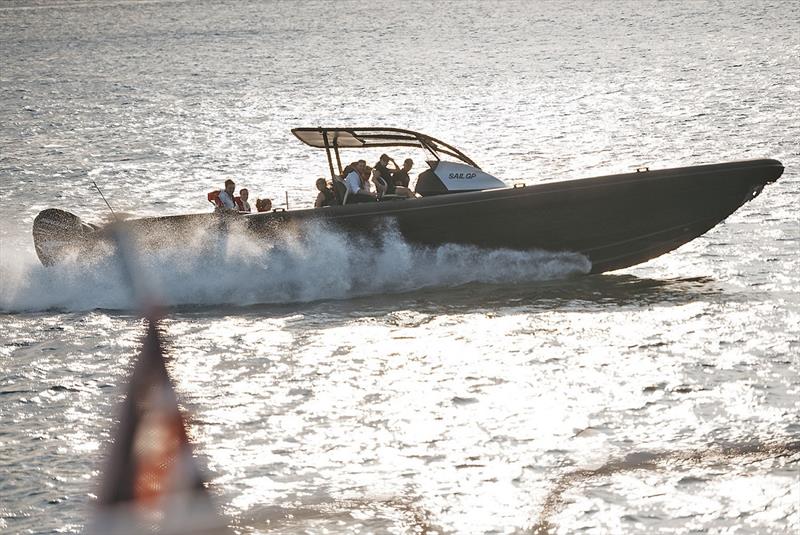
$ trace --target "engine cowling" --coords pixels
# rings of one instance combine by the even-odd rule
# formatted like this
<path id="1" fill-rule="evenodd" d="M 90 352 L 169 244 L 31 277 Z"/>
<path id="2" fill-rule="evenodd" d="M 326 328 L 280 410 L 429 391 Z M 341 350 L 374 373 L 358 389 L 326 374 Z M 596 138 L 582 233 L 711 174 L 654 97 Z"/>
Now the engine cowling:
<path id="1" fill-rule="evenodd" d="M 50 266 L 55 264 L 72 252 L 79 251 L 86 241 L 90 237 L 97 231 L 97 227 L 83 222 L 77 215 L 61 210 L 52 208 L 41 211 L 34 220 L 33 227 L 33 235 L 35 250 L 43 266 Z"/>

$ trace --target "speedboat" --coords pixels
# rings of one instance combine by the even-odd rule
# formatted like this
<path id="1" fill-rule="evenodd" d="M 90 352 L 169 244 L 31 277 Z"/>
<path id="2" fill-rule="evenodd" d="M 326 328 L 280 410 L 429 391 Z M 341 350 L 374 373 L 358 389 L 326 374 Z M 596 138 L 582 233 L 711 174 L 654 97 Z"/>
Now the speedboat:
<path id="1" fill-rule="evenodd" d="M 293 128 L 293 134 L 308 146 L 325 150 L 333 185 L 343 180 L 342 150 L 411 147 L 425 151 L 430 157 L 414 188 L 415 197 L 354 204 L 343 198 L 338 206 L 248 214 L 212 213 L 141 218 L 125 221 L 117 225 L 148 235 L 148 246 L 169 246 L 175 239 L 209 223 L 223 229 L 241 228 L 261 239 L 272 240 L 287 229 L 299 229 L 305 222 L 318 221 L 349 234 L 366 234 L 388 223 L 409 243 L 430 246 L 446 244 L 472 245 L 479 248 L 581 253 L 591 262 L 591 274 L 631 267 L 669 252 L 705 233 L 762 192 L 763 187 L 779 178 L 785 167 L 775 159 L 760 159 L 656 170 L 641 168 L 629 173 L 527 185 L 517 184 L 510 186 L 484 170 L 454 146 L 418 132 L 394 128 L 359 127 L 335 128 Z M 94 226 L 63 210 L 51 208 L 40 212 L 33 224 L 34 247 L 41 262 L 49 267 L 71 256 L 89 254 L 97 245 L 110 242 L 110 226 Z"/>

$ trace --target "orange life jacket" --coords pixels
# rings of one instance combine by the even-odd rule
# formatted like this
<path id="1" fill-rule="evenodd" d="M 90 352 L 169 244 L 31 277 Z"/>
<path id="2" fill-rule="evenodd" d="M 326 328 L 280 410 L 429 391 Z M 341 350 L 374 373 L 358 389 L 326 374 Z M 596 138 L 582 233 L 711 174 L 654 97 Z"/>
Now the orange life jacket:
<path id="1" fill-rule="evenodd" d="M 219 200 L 220 191 L 216 189 L 216 191 L 209 192 L 207 196 L 208 201 L 215 205 L 217 207 L 223 207 L 223 203 Z"/>

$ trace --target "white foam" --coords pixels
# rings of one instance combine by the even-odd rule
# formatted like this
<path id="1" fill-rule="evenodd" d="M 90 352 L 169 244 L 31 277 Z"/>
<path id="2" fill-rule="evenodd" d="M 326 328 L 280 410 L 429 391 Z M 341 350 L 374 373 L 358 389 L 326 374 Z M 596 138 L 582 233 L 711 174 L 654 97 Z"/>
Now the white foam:
<path id="1" fill-rule="evenodd" d="M 591 263 L 578 253 L 523 252 L 506 250 L 488 250 L 451 244 L 427 248 L 410 245 L 394 233 L 376 233 L 387 237 L 377 241 L 349 238 L 316 224 L 299 228 L 276 243 L 268 243 L 241 233 L 219 234 L 208 230 L 176 247 L 141 252 L 138 256 L 139 274 L 166 306 L 305 302 L 324 299 L 337 299 L 381 293 L 405 292 L 427 287 L 460 285 L 472 282 L 512 283 L 563 278 L 589 272 Z M 52 310 L 130 309 L 136 306 L 121 269 L 118 256 L 109 248 L 94 259 L 76 258 L 45 269 L 31 253 L 0 259 L 0 310 L 7 312 Z"/>

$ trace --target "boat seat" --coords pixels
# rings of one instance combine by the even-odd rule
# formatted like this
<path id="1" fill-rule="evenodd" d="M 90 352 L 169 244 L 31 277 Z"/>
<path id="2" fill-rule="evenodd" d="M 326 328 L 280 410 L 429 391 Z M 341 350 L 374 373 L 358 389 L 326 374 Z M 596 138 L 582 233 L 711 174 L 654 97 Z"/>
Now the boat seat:
<path id="1" fill-rule="evenodd" d="M 396 194 L 385 194 L 379 197 L 379 201 L 385 201 L 404 200 L 408 198 L 402 195 Z M 378 178 L 385 190 L 388 186 L 385 180 L 381 177 Z"/>
<path id="2" fill-rule="evenodd" d="M 332 187 L 337 201 L 339 205 L 345 205 L 347 201 L 349 195 L 349 191 L 343 181 L 335 178 L 332 182 Z"/>
<path id="3" fill-rule="evenodd" d="M 384 194 L 377 198 L 380 201 L 389 200 L 393 200 L 401 196 L 394 194 Z M 378 178 L 385 192 L 388 187 L 387 182 L 380 175 Z"/>

